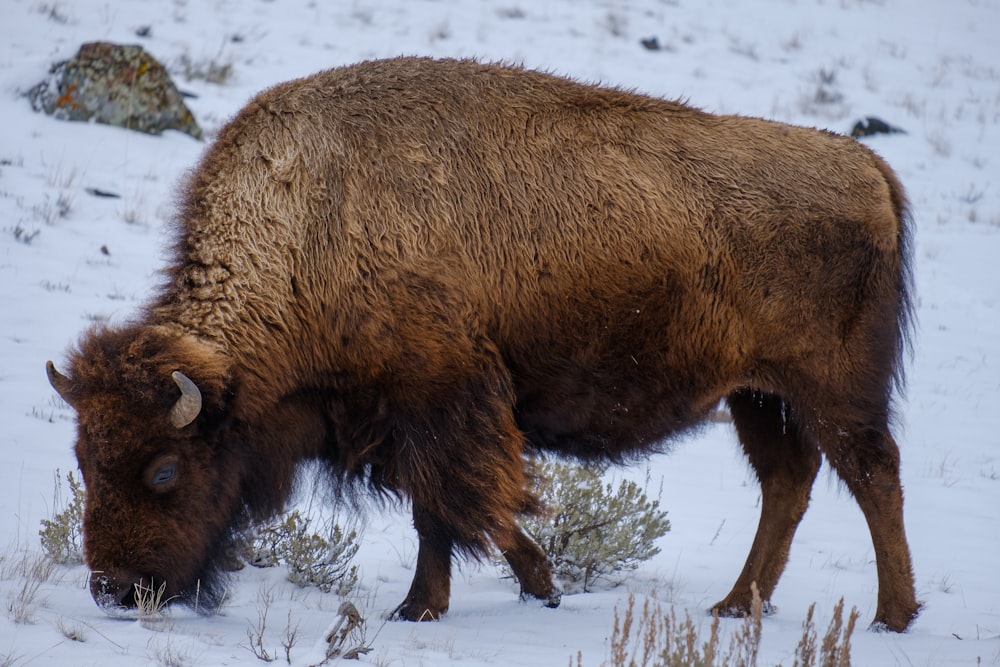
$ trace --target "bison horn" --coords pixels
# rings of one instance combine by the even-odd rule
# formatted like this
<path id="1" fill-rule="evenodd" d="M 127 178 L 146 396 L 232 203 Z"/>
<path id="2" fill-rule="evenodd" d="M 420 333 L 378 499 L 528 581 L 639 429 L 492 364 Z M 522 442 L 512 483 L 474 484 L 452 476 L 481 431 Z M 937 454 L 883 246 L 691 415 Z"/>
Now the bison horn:
<path id="1" fill-rule="evenodd" d="M 182 428 L 193 422 L 200 412 L 202 407 L 202 396 L 200 391 L 192 380 L 179 371 L 174 371 L 171 376 L 181 391 L 181 396 L 171 410 L 170 415 L 171 423 L 177 428 Z"/>
<path id="2" fill-rule="evenodd" d="M 61 398 L 69 404 L 72 405 L 70 398 L 72 393 L 72 380 L 58 371 L 55 367 L 52 361 L 46 361 L 46 370 L 49 382 L 53 388 Z"/>

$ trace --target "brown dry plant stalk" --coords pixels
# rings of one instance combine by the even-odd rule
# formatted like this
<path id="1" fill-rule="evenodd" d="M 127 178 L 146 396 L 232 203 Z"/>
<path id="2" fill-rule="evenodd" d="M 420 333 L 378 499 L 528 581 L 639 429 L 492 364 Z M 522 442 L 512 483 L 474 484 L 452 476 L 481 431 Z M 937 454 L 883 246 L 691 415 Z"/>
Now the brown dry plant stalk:
<path id="1" fill-rule="evenodd" d="M 639 610 L 634 594 L 630 594 L 624 610 L 615 609 L 609 661 L 603 663 L 604 667 L 757 667 L 763 631 L 764 607 L 755 584 L 750 612 L 730 636 L 728 648 L 723 646 L 720 618 L 714 613 L 706 635 L 685 610 L 682 619 L 673 605 L 666 612 L 654 596 L 647 597 Z M 818 638 L 814 620 L 815 605 L 811 605 L 803 624 L 803 632 L 795 651 L 795 667 L 850 667 L 850 639 L 860 614 L 855 607 L 844 622 L 843 616 L 843 599 L 834 608 L 830 624 L 821 642 Z M 576 666 L 583 667 L 582 653 L 577 653 Z"/>

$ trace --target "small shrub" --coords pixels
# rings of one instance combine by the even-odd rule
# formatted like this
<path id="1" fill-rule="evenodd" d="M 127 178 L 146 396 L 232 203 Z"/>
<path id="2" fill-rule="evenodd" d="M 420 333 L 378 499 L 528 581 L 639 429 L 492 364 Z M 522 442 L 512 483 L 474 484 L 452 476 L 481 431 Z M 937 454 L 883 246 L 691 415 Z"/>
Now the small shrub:
<path id="1" fill-rule="evenodd" d="M 935 156 L 943 158 L 947 158 L 951 156 L 952 150 L 952 144 L 944 134 L 939 131 L 932 131 L 927 136 L 927 140 L 934 152 Z"/>
<path id="2" fill-rule="evenodd" d="M 10 231 L 15 240 L 26 245 L 31 245 L 33 241 L 37 239 L 41 230 L 37 229 L 28 230 L 22 226 L 19 221 Z"/>
<path id="3" fill-rule="evenodd" d="M 55 513 L 51 519 L 42 519 L 39 534 L 42 548 L 46 555 L 55 562 L 61 564 L 79 564 L 83 562 L 83 546 L 82 524 L 85 496 L 85 492 L 81 482 L 70 471 L 66 476 L 70 490 L 70 499 L 65 508 Z M 55 499 L 58 506 L 61 496 L 59 472 L 57 470 Z"/>
<path id="4" fill-rule="evenodd" d="M 811 92 L 805 93 L 800 99 L 799 105 L 801 112 L 807 115 L 823 117 L 832 120 L 840 120 L 848 114 L 848 108 L 844 95 L 840 92 L 837 77 L 837 69 L 820 68 L 812 77 L 815 85 Z"/>
<path id="5" fill-rule="evenodd" d="M 264 662 L 273 662 L 276 654 L 267 649 L 264 642 L 264 636 L 267 629 L 268 616 L 273 600 L 273 588 L 262 588 L 258 591 L 257 602 L 257 608 L 258 620 L 256 625 L 251 624 L 246 631 L 248 642 L 247 648 L 260 660 Z"/>
<path id="6" fill-rule="evenodd" d="M 292 613 L 290 609 L 287 613 L 287 621 L 285 629 L 282 636 L 282 647 L 284 650 L 286 662 L 292 665 L 291 653 L 292 649 L 298 641 L 299 637 L 299 623 L 292 624 Z"/>
<path id="7" fill-rule="evenodd" d="M 276 522 L 260 528 L 252 538 L 252 564 L 261 567 L 272 567 L 283 563 L 288 569 L 288 579 L 301 587 L 315 586 L 324 592 L 334 592 L 342 596 L 347 594 L 358 584 L 357 566 L 349 564 L 359 547 L 355 530 L 345 535 L 339 524 L 331 523 L 325 536 L 310 530 L 311 520 L 295 510 Z"/>
<path id="8" fill-rule="evenodd" d="M 200 80 L 219 85 L 227 83 L 233 75 L 233 62 L 221 62 L 217 59 L 207 58 L 196 61 L 186 53 L 181 55 L 175 69 L 179 70 L 184 79 L 189 82 L 196 80 Z"/>
<path id="9" fill-rule="evenodd" d="M 73 207 L 73 199 L 68 193 L 64 192 L 58 194 L 54 203 L 51 200 L 50 196 L 46 194 L 44 199 L 44 203 L 34 206 L 32 210 L 35 216 L 50 226 L 55 224 L 58 220 L 67 218 L 71 212 Z"/>
<path id="10" fill-rule="evenodd" d="M 568 592 L 588 592 L 597 580 L 603 579 L 615 585 L 621 582 L 614 576 L 619 572 L 635 569 L 639 564 L 660 552 L 653 542 L 669 530 L 670 525 L 665 512 L 660 510 L 658 501 L 649 499 L 638 485 L 630 481 L 623 481 L 615 488 L 601 479 L 608 465 L 579 466 L 549 460 L 538 465 L 539 486 L 537 492 L 546 510 L 541 516 L 525 518 L 523 528 L 547 554 L 556 577 L 561 580 Z"/>

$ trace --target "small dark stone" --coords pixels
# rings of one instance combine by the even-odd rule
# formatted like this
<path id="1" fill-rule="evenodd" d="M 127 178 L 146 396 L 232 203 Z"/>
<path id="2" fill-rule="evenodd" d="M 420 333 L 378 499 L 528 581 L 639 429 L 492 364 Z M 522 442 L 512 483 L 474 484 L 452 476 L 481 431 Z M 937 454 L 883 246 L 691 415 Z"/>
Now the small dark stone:
<path id="1" fill-rule="evenodd" d="M 854 138 L 860 138 L 880 134 L 884 134 L 905 133 L 905 131 L 897 127 L 892 126 L 877 117 L 870 116 L 856 122 L 850 134 Z"/>
<path id="2" fill-rule="evenodd" d="M 34 109 L 64 120 L 93 121 L 157 135 L 168 129 L 175 129 L 201 140 L 202 132 L 163 66 L 138 45 L 121 45 L 104 42 L 85 43 L 74 58 L 54 65 L 46 79 L 28 91 L 27 95 Z"/>
<path id="3" fill-rule="evenodd" d="M 652 37 L 644 38 L 640 40 L 641 45 L 648 50 L 653 51 L 657 51 L 661 50 L 661 47 L 657 37 L 653 35 Z"/>
<path id="4" fill-rule="evenodd" d="M 101 198 L 113 198 L 117 199 L 122 196 L 113 192 L 101 190 L 97 188 L 89 187 L 85 188 L 85 192 L 93 196 Z"/>

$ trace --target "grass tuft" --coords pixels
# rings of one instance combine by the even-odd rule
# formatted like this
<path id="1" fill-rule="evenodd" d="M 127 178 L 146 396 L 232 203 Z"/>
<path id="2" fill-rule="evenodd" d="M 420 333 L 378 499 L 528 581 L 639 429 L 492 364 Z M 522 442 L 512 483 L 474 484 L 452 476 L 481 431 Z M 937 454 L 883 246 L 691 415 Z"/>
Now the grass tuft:
<path id="1" fill-rule="evenodd" d="M 165 582 L 154 588 L 152 583 L 148 586 L 141 583 L 135 585 L 135 597 L 139 622 L 145 629 L 160 631 L 167 627 L 167 617 L 166 608 L 172 598 L 164 598 L 166 586 Z"/>
<path id="2" fill-rule="evenodd" d="M 46 556 L 27 552 L 22 552 L 20 559 L 9 564 L 5 562 L 1 578 L 5 579 L 14 578 L 21 580 L 20 588 L 8 600 L 6 606 L 9 618 L 16 624 L 31 624 L 35 622 L 35 613 L 40 602 L 40 591 L 43 584 L 53 579 L 55 572 L 55 563 Z"/>
<path id="3" fill-rule="evenodd" d="M 199 80 L 218 85 L 222 85 L 230 81 L 234 73 L 234 67 L 232 61 L 221 61 L 216 58 L 206 58 L 198 60 L 193 59 L 189 54 L 185 53 L 178 59 L 176 68 L 184 79 L 189 82 Z"/>
<path id="4" fill-rule="evenodd" d="M 751 612 L 730 636 L 728 645 L 724 642 L 718 615 L 714 613 L 706 635 L 685 610 L 683 618 L 678 615 L 673 605 L 666 612 L 655 598 L 646 598 L 640 609 L 631 593 L 623 613 L 616 606 L 611 641 L 611 655 L 604 667 L 756 667 L 763 633 L 763 606 L 755 585 Z M 819 637 L 813 620 L 815 605 L 811 605 L 804 622 L 802 635 L 795 650 L 793 667 L 850 667 L 850 640 L 860 613 L 854 608 L 844 621 L 842 599 L 834 608 L 829 627 L 823 636 Z M 577 653 L 576 666 L 583 667 L 582 655 Z"/>

